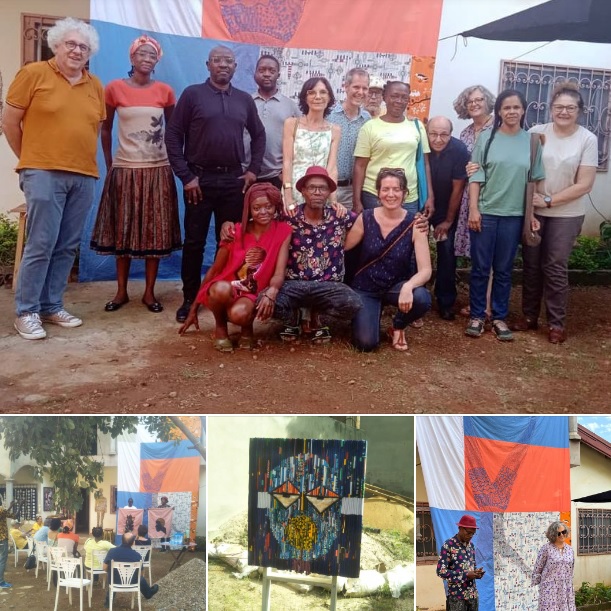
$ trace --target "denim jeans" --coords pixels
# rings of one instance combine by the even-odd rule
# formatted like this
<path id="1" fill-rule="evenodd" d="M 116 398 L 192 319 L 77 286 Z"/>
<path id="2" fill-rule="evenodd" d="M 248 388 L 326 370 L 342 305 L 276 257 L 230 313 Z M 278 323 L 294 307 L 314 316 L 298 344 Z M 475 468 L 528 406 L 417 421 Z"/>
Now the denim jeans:
<path id="1" fill-rule="evenodd" d="M 95 178 L 70 172 L 30 169 L 20 170 L 20 186 L 25 195 L 27 214 L 27 240 L 19 272 L 15 295 L 16 312 L 18 316 L 27 313 L 51 314 L 63 310 L 63 297 L 81 238 L 84 224 L 93 201 Z"/>
<path id="2" fill-rule="evenodd" d="M 521 236 L 523 221 L 523 217 L 506 217 L 483 214 L 481 222 L 481 232 L 470 231 L 472 268 L 470 282 L 470 309 L 472 318 L 485 319 L 487 289 L 491 268 L 494 273 L 493 277 L 491 301 L 492 316 L 493 320 L 505 320 L 508 314 L 513 264 Z"/>
<path id="3" fill-rule="evenodd" d="M 456 279 L 456 257 L 454 253 L 454 246 L 455 240 L 456 226 L 454 223 L 448 232 L 448 236 L 445 240 L 436 242 L 437 263 L 436 267 L 435 292 L 435 296 L 440 310 L 444 311 L 451 310 L 457 298 Z"/>
<path id="4" fill-rule="evenodd" d="M 314 309 L 317 313 L 347 320 L 351 320 L 362 306 L 361 301 L 355 291 L 342 282 L 305 280 L 286 280 L 277 295 L 273 318 L 282 320 L 287 326 L 296 326 L 298 322 L 298 309 L 303 307 Z"/>
<path id="5" fill-rule="evenodd" d="M 189 204 L 185 198 L 185 210 L 184 223 L 185 235 L 182 252 L 181 275 L 183 286 L 184 300 L 194 301 L 201 283 L 201 275 L 204 252 L 212 215 L 214 214 L 215 231 L 216 239 L 218 245 L 221 226 L 226 221 L 241 222 L 244 196 L 242 192 L 244 182 L 231 173 L 220 173 L 216 174 L 202 171 L 198 174 L 200 186 L 203 194 L 203 200 L 195 204 Z"/>
<path id="6" fill-rule="evenodd" d="M 8 556 L 9 546 L 8 541 L 9 540 L 5 539 L 0 542 L 0 583 L 5 582 L 4 574 Z"/>
<path id="7" fill-rule="evenodd" d="M 398 297 L 404 282 L 400 282 L 387 291 L 375 292 L 370 292 L 355 290 L 364 305 L 353 319 L 352 330 L 352 342 L 357 349 L 364 351 L 371 351 L 379 345 L 380 339 L 380 323 L 382 307 L 389 304 L 398 307 Z M 423 287 L 416 287 L 413 292 L 413 305 L 407 314 L 397 310 L 393 318 L 392 326 L 396 329 L 404 329 L 412 322 L 422 317 L 431 307 L 431 297 L 429 291 Z"/>
<path id="8" fill-rule="evenodd" d="M 535 247 L 523 246 L 523 285 L 522 304 L 523 314 L 527 317 L 535 320 L 539 317 L 542 299 L 544 300 L 548 325 L 553 328 L 564 328 L 569 293 L 568 270 L 568 260 L 576 239 L 581 230 L 584 216 L 574 217 L 547 217 L 536 215 L 541 224 L 541 233 L 542 240 L 540 245 Z"/>

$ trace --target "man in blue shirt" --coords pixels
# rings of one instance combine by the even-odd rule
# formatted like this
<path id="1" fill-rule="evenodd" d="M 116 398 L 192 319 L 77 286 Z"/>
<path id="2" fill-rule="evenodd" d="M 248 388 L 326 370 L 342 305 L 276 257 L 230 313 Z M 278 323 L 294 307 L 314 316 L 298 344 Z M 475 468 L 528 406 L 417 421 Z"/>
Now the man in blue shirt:
<path id="1" fill-rule="evenodd" d="M 352 179 L 354 160 L 354 152 L 358 134 L 363 124 L 372 117 L 363 107 L 366 101 L 369 84 L 369 75 L 367 71 L 361 68 L 353 68 L 346 73 L 344 84 L 346 96 L 345 100 L 333 108 L 328 118 L 329 122 L 339 125 L 341 129 L 341 134 L 339 143 L 337 164 L 338 168 L 337 195 L 337 201 L 351 211 L 353 205 L 352 198 L 353 194 Z"/>
<path id="2" fill-rule="evenodd" d="M 440 317 L 445 320 L 454 320 L 455 316 L 453 309 L 457 297 L 456 280 L 456 257 L 454 253 L 454 243 L 458 213 L 466 182 L 466 165 L 471 157 L 467 148 L 462 142 L 451 135 L 453 128 L 451 121 L 445 117 L 438 116 L 428 120 L 427 131 L 431 151 L 429 159 L 435 203 L 435 210 L 431 219 L 434 230 L 437 254 L 437 265 L 435 285 L 435 293 Z"/>
<path id="3" fill-rule="evenodd" d="M 142 558 L 138 552 L 132 549 L 134 543 L 135 537 L 133 533 L 124 533 L 122 537 L 122 544 L 109 550 L 104 561 L 104 568 L 108 573 L 109 584 L 113 577 L 110 572 L 111 561 L 122 562 L 140 562 Z M 140 591 L 145 599 L 151 599 L 157 592 L 160 587 L 156 584 L 151 587 L 143 576 L 141 576 L 140 581 Z M 114 583 L 120 583 L 120 576 L 115 572 L 114 579 Z M 105 606 L 109 607 L 109 589 L 107 591 Z M 136 583 L 134 578 L 131 583 Z"/>

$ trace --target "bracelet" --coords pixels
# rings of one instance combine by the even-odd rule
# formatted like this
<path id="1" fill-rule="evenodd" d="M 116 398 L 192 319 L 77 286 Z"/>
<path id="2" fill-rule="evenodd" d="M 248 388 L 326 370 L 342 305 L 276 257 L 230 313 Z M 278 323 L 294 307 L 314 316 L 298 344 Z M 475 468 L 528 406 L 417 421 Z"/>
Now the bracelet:
<path id="1" fill-rule="evenodd" d="M 274 303 L 277 301 L 269 296 L 267 293 L 263 293 L 263 295 L 261 296 L 265 297 L 273 303 Z"/>

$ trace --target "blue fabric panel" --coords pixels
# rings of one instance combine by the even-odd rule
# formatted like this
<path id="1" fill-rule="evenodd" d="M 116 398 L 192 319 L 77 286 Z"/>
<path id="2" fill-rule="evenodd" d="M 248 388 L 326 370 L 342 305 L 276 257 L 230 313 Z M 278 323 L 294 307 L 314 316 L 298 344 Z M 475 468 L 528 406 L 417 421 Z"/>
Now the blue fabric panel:
<path id="1" fill-rule="evenodd" d="M 140 444 L 140 454 L 141 460 L 158 460 L 194 457 L 200 456 L 198 451 L 194 448 L 191 442 L 187 440 L 183 440 L 178 443 L 172 442 L 162 442 L 144 443 Z"/>
<path id="2" fill-rule="evenodd" d="M 480 599 L 479 608 L 486 611 L 495 611 L 494 584 L 493 548 L 492 513 L 457 510 L 444 510 L 430 507 L 438 553 L 446 540 L 454 536 L 458 531 L 457 524 L 462 516 L 467 514 L 476 518 L 478 530 L 472 541 L 476 548 L 476 562 L 478 567 L 483 567 L 486 573 L 482 579 L 477 582 L 477 587 Z"/>
<path id="3" fill-rule="evenodd" d="M 150 509 L 152 502 L 152 493 L 117 491 L 117 508 L 122 508 L 126 506 L 129 498 L 132 498 L 136 508 L 141 509 Z M 147 521 L 147 513 L 145 510 L 143 520 L 145 524 Z"/>
<path id="4" fill-rule="evenodd" d="M 115 79 L 125 77 L 130 69 L 129 48 L 133 40 L 143 33 L 153 36 L 162 46 L 163 56 L 156 68 L 154 78 L 172 85 L 178 99 L 183 90 L 189 85 L 207 80 L 208 74 L 205 64 L 210 50 L 219 43 L 230 47 L 236 55 L 237 70 L 232 80 L 234 86 L 249 92 L 257 89 L 253 77 L 255 65 L 260 53 L 260 46 L 165 34 L 126 27 L 102 21 L 91 21 L 100 36 L 100 51 L 91 59 L 90 66 L 91 72 L 100 78 L 105 85 Z M 115 257 L 97 255 L 89 246 L 106 174 L 101 144 L 98 148 L 97 162 L 100 169 L 100 179 L 97 183 L 93 205 L 86 222 L 81 243 L 79 265 L 79 281 L 112 280 L 116 278 Z M 179 250 L 161 261 L 158 276 L 160 280 L 180 280 L 181 254 Z M 204 259 L 203 272 L 209 268 L 213 261 L 215 252 L 214 223 L 211 223 Z M 144 260 L 133 260 L 129 278 L 144 278 Z M 181 183 L 177 180 L 181 229 L 183 224 L 184 214 Z M 113 134 L 113 151 L 116 147 L 116 119 Z"/>
<path id="5" fill-rule="evenodd" d="M 532 445 L 557 448 L 568 448 L 568 416 L 487 416 L 483 417 L 467 416 L 464 419 L 464 428 L 465 436 L 469 436 Z"/>

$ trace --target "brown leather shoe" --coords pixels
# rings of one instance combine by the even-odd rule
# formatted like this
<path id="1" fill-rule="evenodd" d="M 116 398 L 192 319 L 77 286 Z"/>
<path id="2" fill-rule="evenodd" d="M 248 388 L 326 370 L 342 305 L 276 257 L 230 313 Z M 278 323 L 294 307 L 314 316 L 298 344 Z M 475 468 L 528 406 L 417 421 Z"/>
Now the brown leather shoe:
<path id="1" fill-rule="evenodd" d="M 509 327 L 512 331 L 521 332 L 538 329 L 538 322 L 536 319 L 532 319 L 528 317 L 523 317 L 515 321 L 510 324 Z"/>
<path id="2" fill-rule="evenodd" d="M 553 327 L 549 329 L 549 333 L 548 338 L 550 343 L 555 344 L 560 344 L 565 342 L 567 337 L 566 332 L 563 328 Z"/>

